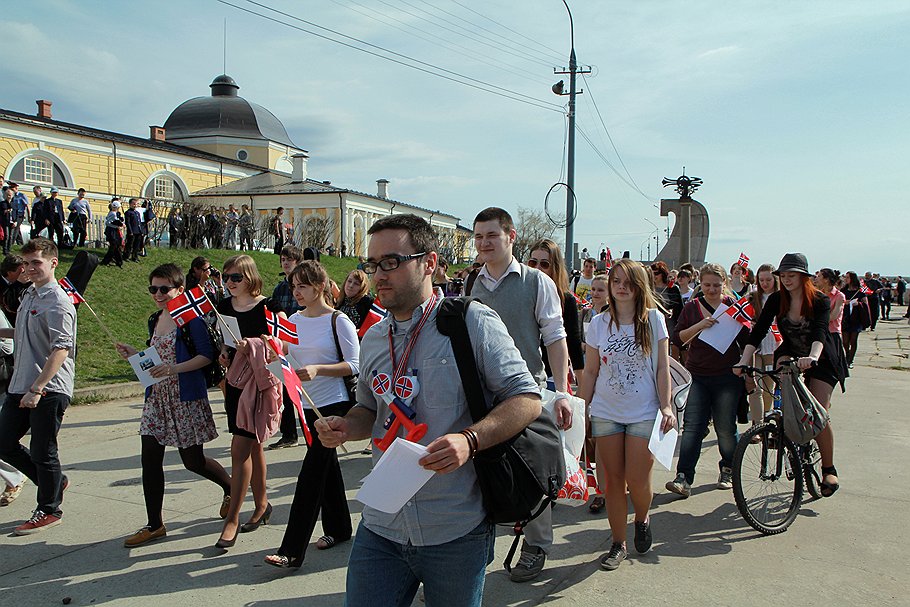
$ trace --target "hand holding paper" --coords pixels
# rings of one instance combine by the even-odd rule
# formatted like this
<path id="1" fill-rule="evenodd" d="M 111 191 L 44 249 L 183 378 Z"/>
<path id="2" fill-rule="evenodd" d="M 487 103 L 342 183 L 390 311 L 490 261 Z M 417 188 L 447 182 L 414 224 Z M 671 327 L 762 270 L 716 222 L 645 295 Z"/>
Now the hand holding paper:
<path id="1" fill-rule="evenodd" d="M 418 461 L 427 454 L 426 447 L 398 437 L 385 452 L 371 472 L 364 480 L 363 485 L 356 495 L 357 499 L 366 505 L 382 512 L 393 514 L 399 512 L 403 507 L 435 473 L 420 466 Z"/>
<path id="2" fill-rule="evenodd" d="M 663 423 L 663 415 L 659 410 L 658 412 L 649 442 L 649 449 L 654 456 L 657 462 L 667 470 L 671 470 L 672 462 L 678 437 L 678 432 L 675 428 L 671 428 L 668 432 L 664 432 L 662 427 Z"/>

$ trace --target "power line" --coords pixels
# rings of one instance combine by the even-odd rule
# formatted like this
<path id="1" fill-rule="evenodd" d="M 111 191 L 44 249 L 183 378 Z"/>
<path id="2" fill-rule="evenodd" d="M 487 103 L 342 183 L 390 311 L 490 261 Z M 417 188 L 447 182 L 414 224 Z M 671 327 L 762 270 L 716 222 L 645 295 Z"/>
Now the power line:
<path id="1" fill-rule="evenodd" d="M 497 40 L 482 35 L 479 37 L 474 35 L 466 28 L 441 17 L 435 17 L 431 13 L 404 0 L 399 0 L 404 4 L 451 25 L 468 33 L 463 33 L 451 28 L 436 22 L 421 15 L 400 7 L 384 0 L 377 0 L 381 3 L 394 9 L 399 10 L 417 19 L 424 21 L 444 30 L 469 38 L 494 49 L 500 52 L 504 52 L 527 61 L 550 67 L 551 63 L 534 58 L 524 54 L 517 53 Z"/>
<path id="2" fill-rule="evenodd" d="M 502 62 L 493 62 L 480 53 L 465 46 L 439 36 L 433 37 L 427 32 L 391 15 L 383 13 L 375 9 L 352 0 L 349 1 L 353 6 L 344 3 L 339 0 L 329 0 L 333 3 L 373 20 L 435 45 L 450 49 L 463 56 L 527 80 L 539 83 L 548 83 L 548 80 L 539 75 L 514 65 Z M 370 11 L 380 16 L 370 15 L 364 11 Z M 396 25 L 387 20 L 394 21 L 402 25 Z"/>
<path id="3" fill-rule="evenodd" d="M 595 153 L 610 170 L 624 183 L 648 201 L 654 204 L 654 200 L 627 180 L 623 174 L 619 172 L 616 168 L 599 149 L 580 125 L 575 125 L 578 131 Z"/>
<path id="4" fill-rule="evenodd" d="M 466 19 L 456 14 L 434 4 L 426 0 L 419 0 L 424 4 L 430 6 L 438 11 L 451 16 L 472 26 L 488 33 L 492 34 L 498 38 L 502 38 L 501 34 Z M 516 46 L 533 52 L 537 54 L 547 61 L 552 62 L 553 60 L 548 53 L 544 53 L 534 48 L 519 42 L 509 41 Z M 561 58 L 558 60 L 562 61 L 565 60 Z"/>
<path id="5" fill-rule="evenodd" d="M 452 2 L 473 13 L 491 22 L 508 31 L 537 44 L 543 48 L 554 53 L 558 56 L 562 57 L 563 53 L 540 43 L 536 40 L 525 35 L 481 13 L 457 0 L 451 0 Z"/>
<path id="6" fill-rule="evenodd" d="M 540 100 L 530 96 L 467 76 L 414 58 L 319 25 L 252 0 L 244 0 L 249 3 L 316 28 L 353 41 L 403 59 L 404 61 L 330 37 L 232 3 L 225 0 L 216 0 L 220 3 L 259 17 L 317 37 L 409 68 L 486 92 L 544 109 L 561 113 L 565 110 L 558 105 Z"/>

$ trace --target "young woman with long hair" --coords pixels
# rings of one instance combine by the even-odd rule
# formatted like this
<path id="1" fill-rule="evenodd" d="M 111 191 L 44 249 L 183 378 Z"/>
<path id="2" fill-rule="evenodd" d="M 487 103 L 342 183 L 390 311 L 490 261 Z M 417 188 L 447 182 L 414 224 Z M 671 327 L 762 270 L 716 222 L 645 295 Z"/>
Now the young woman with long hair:
<path id="1" fill-rule="evenodd" d="M 577 301 L 574 294 L 569 288 L 568 276 L 559 246 L 552 239 L 542 239 L 531 246 L 531 252 L 526 265 L 532 268 L 537 268 L 553 280 L 563 300 L 563 322 L 567 335 L 566 341 L 571 365 L 571 371 L 575 376 L 575 380 L 578 385 L 582 381 L 585 358 L 582 346 Z M 546 348 L 542 348 L 543 359 L 548 376 L 552 376 L 548 360 Z"/>
<path id="2" fill-rule="evenodd" d="M 658 261 L 651 264 L 650 269 L 653 280 L 654 293 L 666 313 L 668 333 L 672 335 L 675 331 L 676 324 L 683 307 L 683 299 L 679 287 L 674 284 L 670 284 L 670 276 L 667 263 Z M 671 355 L 679 361 L 680 355 L 679 349 L 671 343 Z"/>
<path id="3" fill-rule="evenodd" d="M 750 298 L 756 317 L 760 314 L 771 294 L 779 290 L 779 279 L 774 273 L 776 267 L 772 264 L 764 264 L 758 267 L 756 274 L 757 288 L 753 292 Z M 750 417 L 753 425 L 762 421 L 766 412 L 770 410 L 773 405 L 773 381 L 770 377 L 764 376 L 757 380 L 762 384 L 749 393 Z M 768 370 L 773 368 L 774 358 L 774 352 L 777 347 L 775 336 L 769 333 L 762 341 L 755 355 L 755 367 Z"/>
<path id="4" fill-rule="evenodd" d="M 829 268 L 823 268 L 815 273 L 814 282 L 817 289 L 829 297 L 830 309 L 828 330 L 835 345 L 830 349 L 835 356 L 831 361 L 834 366 L 844 378 L 849 375 L 842 335 L 842 324 L 846 301 L 844 293 L 838 289 L 837 285 L 840 281 L 840 272 Z"/>
<path id="5" fill-rule="evenodd" d="M 272 509 L 266 494 L 266 462 L 262 444 L 253 433 L 237 426 L 238 409 L 243 389 L 225 381 L 225 406 L 229 430 L 233 436 L 231 444 L 232 472 L 232 495 L 236 497 L 231 502 L 221 535 L 216 545 L 221 548 L 233 547 L 238 532 L 255 531 L 262 524 L 268 524 Z M 241 254 L 226 259 L 223 269 L 223 277 L 231 296 L 217 304 L 218 312 L 223 315 L 236 317 L 240 331 L 237 351 L 249 352 L 249 340 L 258 339 L 268 332 L 264 311 L 271 301 L 262 295 L 263 282 L 254 261 L 250 256 Z M 256 509 L 249 521 L 241 526 L 239 516 L 247 490 L 251 485 Z M 233 364 L 234 356 L 226 347 L 222 352 L 219 361 L 228 368 Z M 283 312 L 279 310 L 272 311 L 283 316 Z M 279 388 L 277 399 L 281 398 Z"/>
<path id="6" fill-rule="evenodd" d="M 165 536 L 167 531 L 161 518 L 165 484 L 163 461 L 166 446 L 176 447 L 186 469 L 215 483 L 223 490 L 220 517 L 225 518 L 230 503 L 231 478 L 218 462 L 203 455 L 203 444 L 218 437 L 207 394 L 206 381 L 203 369 L 216 357 L 203 319 L 195 318 L 180 329 L 166 309 L 168 302 L 184 292 L 184 275 L 179 267 L 170 263 L 156 267 L 149 275 L 149 291 L 158 310 L 149 319 L 149 345 L 155 347 L 162 362 L 148 370 L 152 377 L 164 379 L 147 388 L 140 424 L 142 479 L 148 523 L 124 541 L 125 547 L 136 547 Z M 118 342 L 116 349 L 125 360 L 138 352 L 137 348 Z"/>
<path id="7" fill-rule="evenodd" d="M 341 295 L 335 303 L 335 308 L 345 314 L 354 324 L 357 330 L 361 328 L 374 301 L 373 297 L 369 293 L 369 280 L 367 276 L 362 270 L 354 269 L 348 273 L 341 290 Z"/>
<path id="8" fill-rule="evenodd" d="M 730 268 L 729 288 L 733 293 L 737 299 L 741 298 L 748 293 L 751 288 L 751 285 L 748 280 L 749 272 L 736 262 Z"/>
<path id="9" fill-rule="evenodd" d="M 648 512 L 652 503 L 651 476 L 653 457 L 648 448 L 649 439 L 659 411 L 663 430 L 667 431 L 676 426 L 675 410 L 671 402 L 668 336 L 663 313 L 656 309 L 656 303 L 645 268 L 639 263 L 625 258 L 615 262 L 609 273 L 609 310 L 592 319 L 586 339 L 586 355 L 589 372 L 584 375 L 579 394 L 586 402 L 600 460 L 606 471 L 607 483 L 607 507 L 612 535 L 612 549 L 600 558 L 601 568 L 615 570 L 626 557 L 627 500 L 625 491 L 628 486 L 635 514 L 635 548 L 641 554 L 651 548 L 652 536 Z"/>
<path id="10" fill-rule="evenodd" d="M 720 456 L 717 489 L 732 490 L 732 464 L 737 441 L 736 419 L 740 402 L 745 396 L 744 381 L 732 373 L 731 368 L 741 356 L 740 344 L 744 343 L 748 333 L 744 327 L 723 354 L 697 337 L 700 332 L 718 323 L 712 316 L 720 304 L 731 305 L 735 300 L 727 295 L 727 274 L 720 264 L 708 263 L 700 269 L 700 293 L 692 297 L 681 314 L 674 340 L 679 345 L 690 341 L 685 364 L 693 378 L 687 400 L 684 427 L 680 447 L 676 478 L 665 485 L 668 490 L 685 498 L 690 495 L 696 467 L 701 454 L 702 442 L 706 436 L 709 419 L 713 420 Z"/>
<path id="11" fill-rule="evenodd" d="M 852 369 L 858 345 L 858 335 L 869 326 L 867 297 L 862 291 L 857 274 L 851 271 L 845 273 L 843 294 L 845 298 L 845 306 L 843 314 L 841 328 L 847 366 Z"/>
<path id="12" fill-rule="evenodd" d="M 300 344 L 287 346 L 298 367 L 296 371 L 305 389 L 323 416 L 344 416 L 352 406 L 343 377 L 358 374 L 359 358 L 359 342 L 354 324 L 347 316 L 333 309 L 328 276 L 323 266 L 317 261 L 307 260 L 298 265 L 289 276 L 295 299 L 304 309 L 293 314 L 290 318 L 296 325 Z M 265 557 L 265 562 L 276 567 L 298 567 L 302 564 L 307 546 L 321 511 L 324 535 L 316 542 L 317 549 L 328 549 L 351 538 L 352 526 L 342 474 L 335 449 L 322 446 L 317 432 L 312 430 L 312 443 L 308 448 L 302 464 L 282 544 L 276 553 Z M 312 408 L 304 406 L 305 423 L 312 429 L 317 417 Z"/>
<path id="13" fill-rule="evenodd" d="M 829 297 L 814 287 L 806 256 L 800 253 L 788 253 L 783 258 L 777 271 L 781 284 L 781 290 L 771 295 L 753 328 L 738 365 L 749 365 L 756 349 L 769 330 L 772 322 L 776 321 L 783 341 L 775 353 L 775 360 L 795 360 L 806 381 L 809 390 L 826 410 L 830 407 L 833 389 L 839 382 L 843 390 L 844 370 L 838 367 L 839 353 L 829 330 L 830 302 Z M 830 422 L 815 439 L 821 452 L 823 478 L 821 485 L 822 496 L 829 497 L 840 487 L 834 464 L 834 433 Z M 733 370 L 738 376 L 744 372 L 737 366 Z"/>
<path id="14" fill-rule="evenodd" d="M 596 274 L 592 280 L 589 292 L 591 307 L 585 310 L 582 319 L 582 338 L 586 339 L 587 329 L 594 317 L 608 309 L 608 288 L 609 278 L 607 274 Z M 598 486 L 602 491 L 605 487 L 604 466 L 596 466 L 596 444 L 591 433 L 590 422 L 586 426 L 586 436 L 585 449 L 587 456 L 587 462 L 596 467 L 595 469 Z M 604 495 L 594 495 L 589 506 L 589 510 L 593 515 L 602 512 L 607 504 Z"/>

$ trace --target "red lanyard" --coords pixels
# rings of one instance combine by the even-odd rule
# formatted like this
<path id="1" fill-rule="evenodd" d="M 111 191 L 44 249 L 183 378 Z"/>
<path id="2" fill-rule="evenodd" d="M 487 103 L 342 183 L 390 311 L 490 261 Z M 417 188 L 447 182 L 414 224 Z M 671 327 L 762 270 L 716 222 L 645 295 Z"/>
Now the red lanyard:
<path id="1" fill-rule="evenodd" d="M 418 335 L 428 319 L 434 308 L 438 298 L 434 290 L 419 321 L 406 345 L 402 359 L 396 363 L 392 333 L 392 326 L 390 322 L 388 335 L 390 354 L 393 369 L 392 386 L 405 373 L 408 360 L 411 352 L 417 340 Z"/>

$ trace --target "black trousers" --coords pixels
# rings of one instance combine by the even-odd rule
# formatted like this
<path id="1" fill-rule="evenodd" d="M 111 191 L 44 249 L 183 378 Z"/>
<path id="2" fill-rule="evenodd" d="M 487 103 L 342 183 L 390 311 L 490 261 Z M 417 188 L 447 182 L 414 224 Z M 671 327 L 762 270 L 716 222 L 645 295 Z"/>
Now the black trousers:
<path id="1" fill-rule="evenodd" d="M 336 541 L 348 540 L 352 534 L 352 523 L 346 498 L 343 478 L 335 449 L 326 448 L 320 441 L 317 433 L 312 428 L 317 417 L 310 408 L 304 408 L 304 414 L 311 430 L 313 444 L 308 448 L 302 464 L 288 520 L 288 524 L 278 553 L 288 557 L 293 561 L 302 561 L 321 510 L 324 535 L 332 536 Z M 326 416 L 335 415 L 344 416 L 353 405 L 349 401 L 321 407 L 319 412 Z"/>
<path id="2" fill-rule="evenodd" d="M 58 453 L 57 437 L 70 397 L 60 393 L 49 393 L 41 398 L 34 409 L 18 407 L 24 395 L 9 394 L 0 412 L 0 458 L 27 476 L 37 487 L 37 508 L 48 514 L 60 515 L 63 489 L 63 478 Z M 24 447 L 19 441 L 31 430 L 29 448 Z"/>
<path id="3" fill-rule="evenodd" d="M 298 439 L 297 424 L 298 415 L 295 407 L 288 394 L 286 387 L 283 387 L 282 391 L 284 408 L 282 413 L 282 417 L 280 425 L 280 431 L 282 436 L 282 440 L 289 441 Z"/>
<path id="4" fill-rule="evenodd" d="M 13 233 L 14 224 L 1 224 L 4 232 L 4 237 L 2 245 L 4 254 L 9 254 L 12 245 L 15 237 Z"/>
<path id="5" fill-rule="evenodd" d="M 880 302 L 878 296 L 869 296 L 867 299 L 869 304 L 871 320 L 870 328 L 874 331 L 876 327 L 877 322 L 880 316 Z"/>
<path id="6" fill-rule="evenodd" d="M 104 264 L 115 263 L 118 267 L 123 265 L 123 259 L 121 251 L 122 240 L 119 231 L 115 234 L 108 236 L 109 248 L 101 263 Z"/>
<path id="7" fill-rule="evenodd" d="M 72 226 L 73 240 L 73 246 L 84 247 L 87 234 L 87 216 L 78 213 L 74 218 Z"/>

